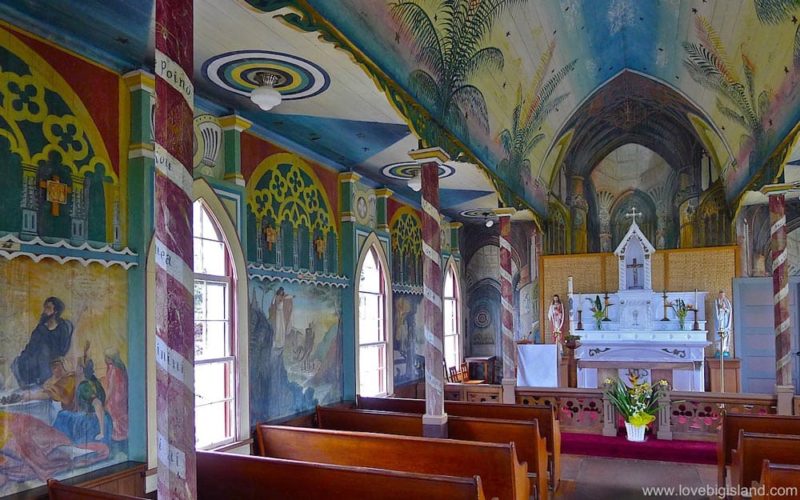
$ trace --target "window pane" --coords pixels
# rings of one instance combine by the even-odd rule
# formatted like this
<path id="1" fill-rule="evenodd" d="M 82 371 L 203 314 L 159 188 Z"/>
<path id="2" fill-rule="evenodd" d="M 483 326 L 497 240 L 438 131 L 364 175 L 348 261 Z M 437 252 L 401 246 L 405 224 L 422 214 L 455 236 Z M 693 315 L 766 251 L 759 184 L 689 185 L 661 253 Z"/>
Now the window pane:
<path id="1" fill-rule="evenodd" d="M 202 222 L 201 227 L 201 236 L 205 239 L 209 240 L 222 241 L 221 235 L 213 219 L 210 215 L 203 206 Z"/>
<path id="2" fill-rule="evenodd" d="M 204 320 L 206 317 L 206 281 L 195 280 L 194 285 L 194 304 L 195 320 Z"/>
<path id="3" fill-rule="evenodd" d="M 444 297 L 454 297 L 454 284 L 453 273 L 451 269 L 449 269 L 446 275 L 444 290 Z"/>
<path id="4" fill-rule="evenodd" d="M 383 329 L 383 301 L 381 295 L 375 295 L 367 293 L 361 293 L 359 299 L 359 344 L 379 342 L 385 340 L 385 335 Z"/>
<path id="5" fill-rule="evenodd" d="M 371 249 L 367 255 L 363 264 L 361 272 L 359 288 L 360 291 L 377 293 L 381 292 L 380 268 L 376 258 L 374 249 Z"/>
<path id="6" fill-rule="evenodd" d="M 458 353 L 458 338 L 454 336 L 449 336 L 444 338 L 445 360 L 448 367 L 459 366 Z"/>
<path id="7" fill-rule="evenodd" d="M 202 268 L 198 269 L 195 265 L 195 272 L 219 276 L 223 276 L 226 274 L 225 261 L 225 254 L 224 243 L 206 240 L 202 240 Z"/>
<path id="8" fill-rule="evenodd" d="M 193 243 L 194 260 L 193 263 L 193 271 L 196 273 L 201 273 L 204 267 L 203 256 L 203 239 L 198 238 L 196 234 Z M 194 226 L 197 227 L 197 225 Z"/>
<path id="9" fill-rule="evenodd" d="M 228 307 L 227 294 L 227 283 L 206 282 L 206 318 L 210 320 L 223 320 L 228 319 L 227 311 Z"/>
<path id="10" fill-rule="evenodd" d="M 228 333 L 229 322 L 225 321 L 195 321 L 195 356 L 197 360 L 225 357 L 230 355 L 230 341 Z"/>
<path id="11" fill-rule="evenodd" d="M 359 352 L 359 376 L 360 394 L 366 396 L 372 396 L 386 393 L 385 358 L 385 353 L 386 347 L 384 343 L 377 345 L 360 347 Z"/>
<path id="12" fill-rule="evenodd" d="M 200 363 L 195 366 L 195 402 L 196 406 L 200 406 L 224 400 L 231 396 L 232 390 L 232 361 L 224 361 L 223 362 L 205 363 Z"/>
<path id="13" fill-rule="evenodd" d="M 220 443 L 232 438 L 232 428 L 230 416 L 230 402 L 222 402 L 196 408 L 195 415 L 196 421 L 195 432 L 196 448 L 202 448 L 213 444 Z"/>

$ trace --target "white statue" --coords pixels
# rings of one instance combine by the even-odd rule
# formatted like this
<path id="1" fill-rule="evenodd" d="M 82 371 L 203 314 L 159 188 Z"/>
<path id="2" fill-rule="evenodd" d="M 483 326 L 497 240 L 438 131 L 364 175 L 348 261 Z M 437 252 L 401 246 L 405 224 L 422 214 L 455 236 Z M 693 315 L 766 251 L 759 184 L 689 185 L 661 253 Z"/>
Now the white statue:
<path id="1" fill-rule="evenodd" d="M 548 311 L 548 318 L 550 321 L 552 335 L 555 343 L 560 343 L 562 336 L 562 330 L 564 322 L 564 312 L 563 305 L 560 299 L 559 295 L 554 295 Z"/>
<path id="2" fill-rule="evenodd" d="M 725 356 L 729 355 L 729 346 L 731 329 L 732 307 L 730 300 L 726 296 L 724 291 L 720 289 L 718 296 L 715 300 L 715 306 L 717 322 L 717 331 L 720 337 L 720 355 Z"/>

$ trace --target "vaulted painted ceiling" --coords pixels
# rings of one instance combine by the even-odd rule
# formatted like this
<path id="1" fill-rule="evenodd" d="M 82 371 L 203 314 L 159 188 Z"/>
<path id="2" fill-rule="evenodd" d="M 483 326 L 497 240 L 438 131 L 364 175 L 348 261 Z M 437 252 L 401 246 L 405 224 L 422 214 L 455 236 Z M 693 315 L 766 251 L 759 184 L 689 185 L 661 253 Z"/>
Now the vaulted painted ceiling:
<path id="1" fill-rule="evenodd" d="M 790 144 L 800 115 L 800 54 L 795 53 L 800 8 L 794 0 L 416 0 L 392 2 L 381 0 L 195 0 L 195 82 L 202 106 L 213 112 L 237 111 L 254 122 L 258 131 L 340 170 L 355 169 L 376 183 L 387 184 L 412 201 L 417 196 L 404 186 L 409 173 L 407 152 L 423 142 L 444 147 L 458 160 L 442 173 L 451 217 L 465 210 L 497 207 L 499 193 L 506 203 L 530 207 L 544 215 L 551 181 L 559 169 L 589 173 L 608 153 L 625 143 L 637 143 L 657 152 L 676 169 L 684 168 L 705 150 L 721 172 L 728 199 L 733 200 L 751 181 L 768 182 L 774 172 L 761 169 L 766 160 Z M 152 63 L 152 2 L 107 1 L 57 2 L 0 0 L 0 15 L 123 71 Z M 285 76 L 278 87 L 287 100 L 271 112 L 262 112 L 248 100 L 255 70 L 269 68 Z"/>

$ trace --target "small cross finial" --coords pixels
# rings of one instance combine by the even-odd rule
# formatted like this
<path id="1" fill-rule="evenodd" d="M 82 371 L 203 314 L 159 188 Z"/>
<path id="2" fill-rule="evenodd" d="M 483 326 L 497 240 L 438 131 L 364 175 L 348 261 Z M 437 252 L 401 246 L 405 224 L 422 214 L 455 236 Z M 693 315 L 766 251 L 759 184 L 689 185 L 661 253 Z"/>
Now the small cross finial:
<path id="1" fill-rule="evenodd" d="M 637 212 L 635 207 L 636 206 L 632 207 L 630 212 L 625 215 L 626 218 L 632 218 L 634 223 L 635 221 L 636 223 L 636 217 L 639 217 L 643 215 L 641 212 Z"/>

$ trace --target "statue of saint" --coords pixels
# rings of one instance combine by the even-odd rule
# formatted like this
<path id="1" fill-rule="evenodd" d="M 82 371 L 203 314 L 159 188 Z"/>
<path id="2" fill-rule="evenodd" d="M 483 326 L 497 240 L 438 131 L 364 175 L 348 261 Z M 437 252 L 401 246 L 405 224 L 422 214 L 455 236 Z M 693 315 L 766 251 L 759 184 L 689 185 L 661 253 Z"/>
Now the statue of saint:
<path id="1" fill-rule="evenodd" d="M 559 296 L 557 294 L 553 296 L 548 312 L 548 318 L 550 322 L 553 338 L 555 343 L 560 343 L 564 320 L 564 308 Z"/>
<path id="2" fill-rule="evenodd" d="M 732 306 L 724 291 L 720 289 L 718 296 L 715 300 L 715 307 L 717 323 L 717 332 L 720 337 L 720 353 L 724 356 L 729 355 L 729 347 L 731 326 L 732 310 Z"/>

